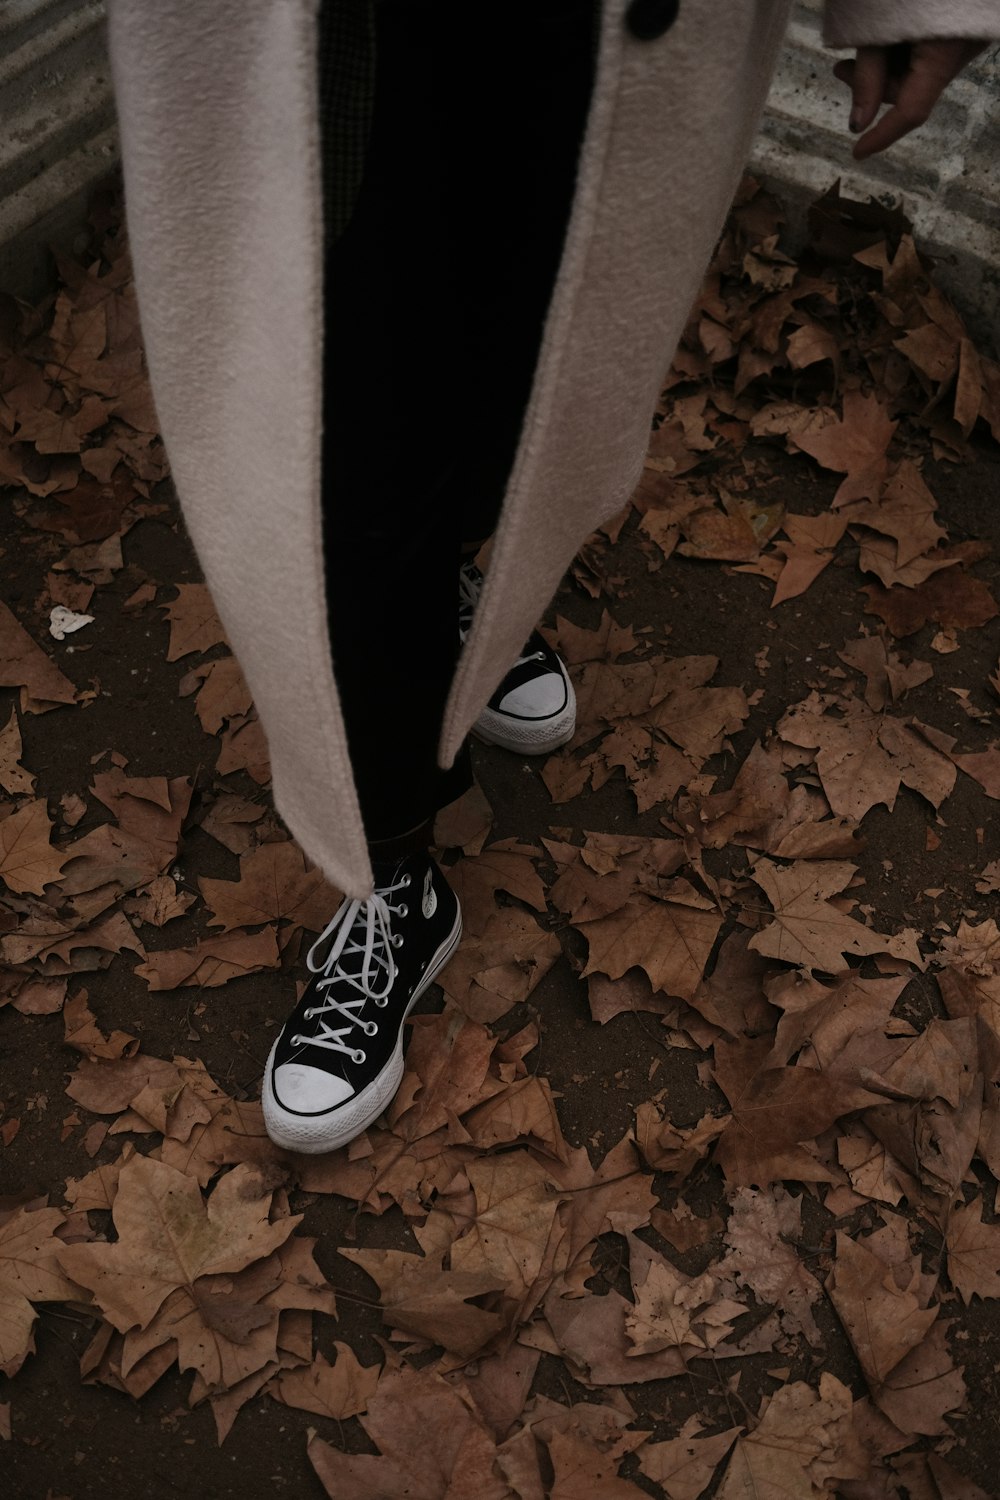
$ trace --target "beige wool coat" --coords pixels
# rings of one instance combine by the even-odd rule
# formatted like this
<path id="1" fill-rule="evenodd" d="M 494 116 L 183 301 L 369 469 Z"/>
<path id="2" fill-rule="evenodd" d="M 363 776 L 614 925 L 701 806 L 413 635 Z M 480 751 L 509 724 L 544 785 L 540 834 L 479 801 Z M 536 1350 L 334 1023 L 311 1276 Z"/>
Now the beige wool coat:
<path id="1" fill-rule="evenodd" d="M 348 894 L 367 895 L 372 879 L 332 669 L 325 610 L 320 498 L 323 231 L 316 53 L 316 0 L 109 0 L 111 55 L 119 111 L 129 228 L 154 397 L 178 493 L 210 589 L 253 694 L 269 744 L 276 805 L 305 852 Z M 564 252 L 542 339 L 533 387 L 479 609 L 456 673 L 441 732 L 440 760 L 446 766 L 544 610 L 582 540 L 625 503 L 640 475 L 660 386 L 734 192 L 765 100 L 792 0 L 681 0 L 678 21 L 658 40 L 638 40 L 626 27 L 627 0 L 604 0 L 595 84 Z M 997 0 L 830 0 L 826 36 L 838 48 L 940 35 L 997 36 Z M 470 0 L 470 57 L 490 40 L 482 13 Z"/>

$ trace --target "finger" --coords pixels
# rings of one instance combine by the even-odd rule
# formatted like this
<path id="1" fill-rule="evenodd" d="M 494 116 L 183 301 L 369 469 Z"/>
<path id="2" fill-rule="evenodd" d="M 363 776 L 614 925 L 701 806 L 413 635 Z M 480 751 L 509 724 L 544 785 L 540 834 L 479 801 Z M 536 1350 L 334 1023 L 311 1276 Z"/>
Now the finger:
<path id="1" fill-rule="evenodd" d="M 887 78 L 884 97 L 895 104 L 855 146 L 853 154 L 858 161 L 885 149 L 903 136 L 925 123 L 945 88 L 961 70 L 987 44 L 966 40 L 933 40 L 912 44 L 910 69 L 902 79 Z"/>
<path id="2" fill-rule="evenodd" d="M 895 103 L 867 132 L 854 148 L 854 158 L 861 160 L 886 148 L 913 130 L 925 123 L 949 79 L 948 75 L 922 65 L 916 53 L 911 71 L 897 84 Z"/>
<path id="3" fill-rule="evenodd" d="M 886 50 L 880 46 L 858 47 L 850 81 L 852 92 L 852 104 L 848 128 L 855 133 L 863 131 L 874 121 L 884 97 L 888 71 Z"/>

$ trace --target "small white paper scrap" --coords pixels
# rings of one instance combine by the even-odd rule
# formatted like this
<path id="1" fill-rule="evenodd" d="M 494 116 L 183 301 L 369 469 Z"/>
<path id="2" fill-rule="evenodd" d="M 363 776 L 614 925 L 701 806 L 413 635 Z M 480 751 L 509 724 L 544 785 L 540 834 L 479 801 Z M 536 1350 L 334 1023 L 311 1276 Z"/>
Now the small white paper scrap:
<path id="1" fill-rule="evenodd" d="M 51 635 L 57 640 L 62 641 L 66 635 L 77 631 L 93 621 L 94 617 L 88 614 L 76 613 L 61 605 L 57 605 L 51 609 L 49 630 Z"/>

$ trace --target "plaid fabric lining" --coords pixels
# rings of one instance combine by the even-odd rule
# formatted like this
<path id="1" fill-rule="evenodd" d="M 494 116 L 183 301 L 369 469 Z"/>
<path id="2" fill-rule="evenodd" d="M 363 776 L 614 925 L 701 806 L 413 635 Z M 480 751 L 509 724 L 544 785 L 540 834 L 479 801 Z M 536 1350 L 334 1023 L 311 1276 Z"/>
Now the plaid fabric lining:
<path id="1" fill-rule="evenodd" d="M 342 234 L 350 220 L 361 184 L 374 99 L 375 67 L 374 0 L 321 0 L 318 22 L 318 61 L 325 234 L 328 246 Z"/>

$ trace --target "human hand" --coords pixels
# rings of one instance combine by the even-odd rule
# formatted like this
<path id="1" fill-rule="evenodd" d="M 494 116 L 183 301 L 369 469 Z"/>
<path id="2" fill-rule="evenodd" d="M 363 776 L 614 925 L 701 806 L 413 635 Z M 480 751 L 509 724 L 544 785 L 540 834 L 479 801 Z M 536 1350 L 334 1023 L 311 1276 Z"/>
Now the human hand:
<path id="1" fill-rule="evenodd" d="M 933 38 L 887 46 L 859 46 L 855 59 L 836 62 L 833 74 L 852 89 L 850 128 L 854 133 L 863 132 L 852 153 L 858 161 L 884 149 L 925 122 L 945 88 L 970 60 L 990 44 L 982 40 Z M 893 106 L 875 122 L 882 103 Z"/>

